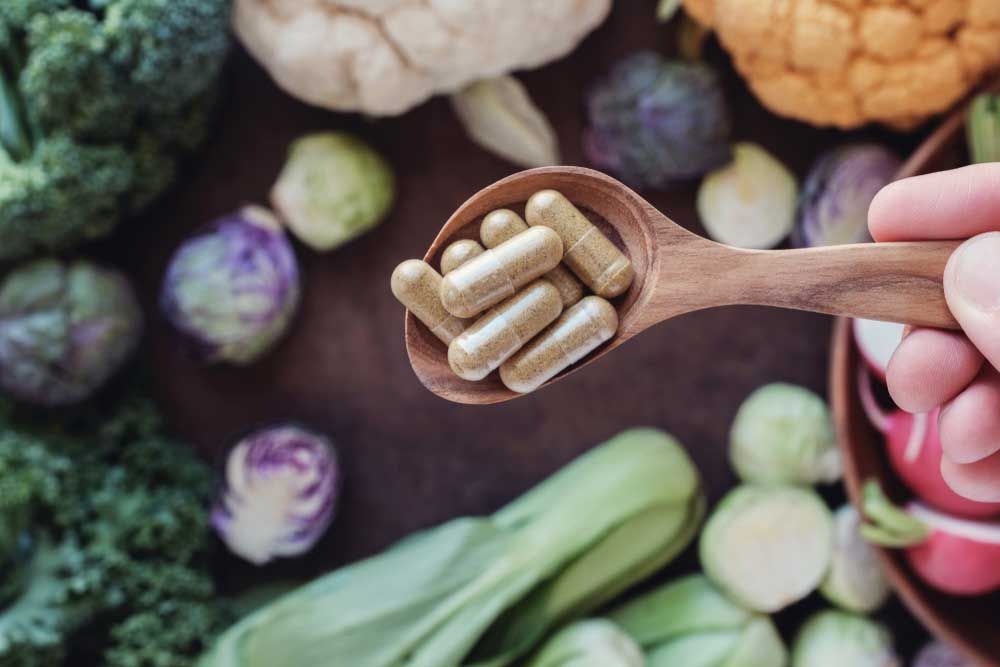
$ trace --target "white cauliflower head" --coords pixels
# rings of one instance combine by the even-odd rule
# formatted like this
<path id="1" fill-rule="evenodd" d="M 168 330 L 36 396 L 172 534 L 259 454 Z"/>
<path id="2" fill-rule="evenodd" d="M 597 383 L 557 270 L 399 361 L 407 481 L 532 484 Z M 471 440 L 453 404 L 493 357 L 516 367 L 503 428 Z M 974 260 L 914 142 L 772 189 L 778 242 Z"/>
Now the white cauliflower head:
<path id="1" fill-rule="evenodd" d="M 336 110 L 383 115 L 400 114 L 434 94 L 451 92 L 480 79 L 497 76 L 514 69 L 536 67 L 566 54 L 590 31 L 605 19 L 612 0 L 371 0 L 235 0 L 234 29 L 246 47 L 284 89 L 306 102 Z"/>

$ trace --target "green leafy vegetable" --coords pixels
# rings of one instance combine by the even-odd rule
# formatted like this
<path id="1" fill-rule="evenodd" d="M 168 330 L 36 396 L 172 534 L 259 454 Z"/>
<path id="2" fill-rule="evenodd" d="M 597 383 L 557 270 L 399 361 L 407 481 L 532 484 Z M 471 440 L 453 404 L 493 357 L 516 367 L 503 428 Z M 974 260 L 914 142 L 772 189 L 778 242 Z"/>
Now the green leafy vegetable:
<path id="1" fill-rule="evenodd" d="M 980 163 L 1000 161 L 1000 95 L 988 93 L 982 93 L 975 98 L 970 105 L 966 120 L 966 128 L 968 145 L 972 163 Z"/>
<path id="2" fill-rule="evenodd" d="M 159 421 L 150 404 L 137 399 L 120 405 L 114 414 L 83 418 L 71 427 L 57 431 L 0 419 L 0 524 L 9 527 L 0 541 L 0 573 L 0 666 L 41 667 L 102 663 L 108 667 L 182 667 L 190 664 L 209 638 L 231 618 L 227 606 L 219 601 L 206 568 L 211 543 L 205 508 L 211 485 L 210 471 L 183 448 L 162 435 Z"/>
<path id="3" fill-rule="evenodd" d="M 788 653 L 772 622 L 767 616 L 751 612 L 726 597 L 703 575 L 693 575 L 671 582 L 627 603 L 609 614 L 609 618 L 640 644 L 646 655 L 646 664 L 650 667 L 782 667 L 787 663 Z"/>
<path id="4" fill-rule="evenodd" d="M 229 3 L 225 0 L 94 0 L 74 3 L 62 0 L 5 0 L 0 5 L 0 238 L 0 260 L 16 258 L 44 249 L 59 250 L 110 231 L 120 219 L 142 208 L 173 182 L 179 159 L 204 140 L 216 82 L 227 51 Z"/>
<path id="5" fill-rule="evenodd" d="M 626 634 L 613 623 L 603 619 L 588 619 L 571 624 L 554 635 L 528 663 L 527 667 L 646 667 L 646 661 L 638 645 Z"/>
<path id="6" fill-rule="evenodd" d="M 411 537 L 382 554 L 335 571 L 259 610 L 227 631 L 199 664 L 203 667 L 272 667 L 277 664 L 447 667 L 451 666 L 502 667 L 528 654 L 552 627 L 593 609 L 671 560 L 693 537 L 705 506 L 697 472 L 678 442 L 654 430 L 633 430 L 622 434 L 584 456 L 490 517 L 457 519 Z"/>

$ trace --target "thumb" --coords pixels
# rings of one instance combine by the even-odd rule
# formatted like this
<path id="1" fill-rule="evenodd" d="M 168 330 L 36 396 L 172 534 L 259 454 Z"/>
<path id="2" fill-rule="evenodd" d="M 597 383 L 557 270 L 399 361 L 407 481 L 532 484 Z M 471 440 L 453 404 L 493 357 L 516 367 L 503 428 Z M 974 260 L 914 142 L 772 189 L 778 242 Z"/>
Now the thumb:
<path id="1" fill-rule="evenodd" d="M 945 293 L 949 307 L 968 337 L 994 367 L 1000 369 L 1000 232 L 992 232 L 975 237 L 964 243 L 950 258 L 945 271 L 944 280 Z"/>

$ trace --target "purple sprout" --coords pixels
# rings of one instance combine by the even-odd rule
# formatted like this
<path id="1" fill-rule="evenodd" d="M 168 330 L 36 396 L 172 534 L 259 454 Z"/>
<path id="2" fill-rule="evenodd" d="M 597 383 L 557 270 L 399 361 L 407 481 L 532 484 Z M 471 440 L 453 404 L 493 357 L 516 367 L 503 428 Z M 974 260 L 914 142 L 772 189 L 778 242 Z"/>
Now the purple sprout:
<path id="1" fill-rule="evenodd" d="M 126 361 L 138 345 L 142 330 L 142 314 L 130 284 L 121 273 L 84 261 L 66 263 L 53 259 L 42 259 L 16 267 L 0 283 L 0 390 L 18 400 L 45 406 L 61 406 L 82 401 L 98 390 Z"/>
<path id="2" fill-rule="evenodd" d="M 335 450 L 326 436 L 292 425 L 278 425 L 259 430 L 242 439 L 229 454 L 225 470 L 225 484 L 212 510 L 211 521 L 215 530 L 233 553 L 256 565 L 262 565 L 277 557 L 297 556 L 309 551 L 325 532 L 334 516 L 340 489 L 341 475 Z"/>
<path id="3" fill-rule="evenodd" d="M 287 330 L 297 309 L 300 296 L 300 277 L 294 250 L 277 220 L 268 210 L 258 207 L 247 207 L 217 220 L 184 242 L 171 259 L 163 284 L 160 301 L 162 311 L 173 326 L 190 341 L 203 358 L 209 361 L 226 361 L 236 364 L 251 364 L 273 346 Z"/>
<path id="4" fill-rule="evenodd" d="M 584 150 L 592 163 L 636 187 L 662 188 L 696 178 L 729 162 L 732 156 L 729 142 L 731 126 L 730 116 L 717 73 L 707 64 L 669 61 L 650 51 L 643 51 L 628 57 L 616 65 L 608 76 L 594 84 L 587 96 L 588 127 L 584 137 Z"/>
<path id="5" fill-rule="evenodd" d="M 797 247 L 808 247 L 870 242 L 867 223 L 868 209 L 877 192 L 894 179 L 901 165 L 900 161 L 889 149 L 873 144 L 851 144 L 834 149 L 821 156 L 811 169 L 802 189 L 792 241 Z"/>

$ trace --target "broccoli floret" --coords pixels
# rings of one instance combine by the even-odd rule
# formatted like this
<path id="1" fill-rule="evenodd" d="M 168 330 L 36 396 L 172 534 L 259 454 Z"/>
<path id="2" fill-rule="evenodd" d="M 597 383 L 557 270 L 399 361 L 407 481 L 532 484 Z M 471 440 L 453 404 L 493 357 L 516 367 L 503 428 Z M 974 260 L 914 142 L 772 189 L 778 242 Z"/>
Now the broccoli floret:
<path id="1" fill-rule="evenodd" d="M 0 17 L 6 21 L 13 29 L 24 29 L 32 18 L 40 14 L 52 13 L 72 5 L 72 0 L 4 0 L 0 5 Z"/>
<path id="2" fill-rule="evenodd" d="M 228 48 L 229 0 L 1 0 L 0 5 L 0 239 L 0 261 L 17 258 L 42 250 L 63 250 L 82 241 L 106 234 L 124 217 L 140 211 L 173 184 L 179 159 L 202 144 L 216 95 L 214 88 Z"/>
<path id="3" fill-rule="evenodd" d="M 97 17 L 87 12 L 69 9 L 53 14 L 39 14 L 29 23 L 26 40 L 28 57 L 18 81 L 23 100 L 44 132 L 58 132 L 89 140 L 111 141 L 128 138 L 135 116 L 139 110 L 134 101 L 120 91 L 119 74 L 111 61 L 109 45 Z"/>
<path id="4" fill-rule="evenodd" d="M 101 610 L 85 552 L 70 536 L 57 543 L 45 534 L 40 534 L 35 542 L 30 544 L 30 556 L 17 574 L 22 585 L 17 594 L 4 602 L 5 606 L 0 607 L 0 667 L 60 667 L 65 664 L 67 651 L 65 636 Z"/>
<path id="5" fill-rule="evenodd" d="M 14 559 L 23 535 L 33 519 L 33 509 L 40 504 L 53 504 L 58 498 L 63 480 L 71 470 L 71 462 L 64 457 L 55 456 L 38 441 L 5 431 L 0 431 L 0 564 Z"/>
<path id="6" fill-rule="evenodd" d="M 62 249 L 80 241 L 102 235 L 113 227 L 119 215 L 119 200 L 128 193 L 136 178 L 133 157 L 126 147 L 119 145 L 88 145 L 77 143 L 65 136 L 58 136 L 40 143 L 28 160 L 18 163 L 0 160 L 0 236 L 4 241 L 0 246 L 0 260 L 26 255 L 43 248 Z"/>
<path id="7" fill-rule="evenodd" d="M 171 601 L 155 607 L 151 611 L 134 614 L 113 629 L 111 635 L 113 644 L 105 654 L 105 667 L 190 667 L 193 656 L 200 655 L 210 644 L 210 638 L 233 621 L 232 615 L 221 606 L 194 601 Z"/>
<path id="8" fill-rule="evenodd" d="M 227 50 L 228 36 L 229 6 L 227 2 L 192 0 L 116 0 L 108 5 L 105 23 L 105 33 L 112 46 L 113 62 L 123 71 L 127 72 L 137 95 L 142 97 L 149 109 L 175 110 L 180 108 L 208 89 L 221 70 L 222 60 L 219 55 Z"/>
<path id="9" fill-rule="evenodd" d="M 17 524 L 0 555 L 0 667 L 68 667 L 100 655 L 104 665 L 116 667 L 178 667 L 191 664 L 214 634 L 233 621 L 229 604 L 219 598 L 206 569 L 213 543 L 205 512 L 213 480 L 210 471 L 193 453 L 165 436 L 157 412 L 144 400 L 126 400 L 110 413 L 96 410 L 64 425 L 35 427 L 15 422 L 16 413 L 0 404 L 0 526 Z M 86 648 L 77 647 L 75 638 L 86 637 Z"/>

